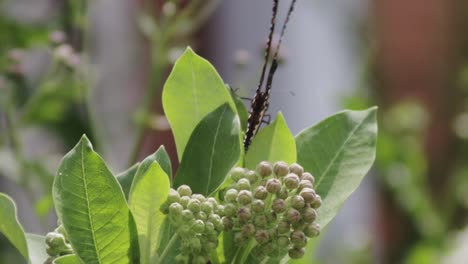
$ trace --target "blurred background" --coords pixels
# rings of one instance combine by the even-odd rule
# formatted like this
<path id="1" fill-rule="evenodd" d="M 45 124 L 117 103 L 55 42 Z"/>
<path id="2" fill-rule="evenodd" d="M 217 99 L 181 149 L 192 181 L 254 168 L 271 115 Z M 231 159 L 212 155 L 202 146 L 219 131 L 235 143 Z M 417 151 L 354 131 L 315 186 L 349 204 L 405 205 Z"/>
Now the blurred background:
<path id="1" fill-rule="evenodd" d="M 282 65 L 276 74 L 269 111 L 273 116 L 281 110 L 294 134 L 343 108 L 363 109 L 373 105 L 379 105 L 379 132 L 377 158 L 374 167 L 361 186 L 344 205 L 339 215 L 322 235 L 313 263 L 468 263 L 468 33 L 468 2 L 461 0 L 298 0 L 281 52 Z M 18 205 L 19 220 L 28 232 L 44 234 L 54 229 L 56 222 L 50 192 L 54 174 L 61 158 L 85 132 L 116 175 L 163 144 L 167 147 L 176 168 L 177 162 L 173 139 L 161 107 L 160 97 L 163 84 L 175 60 L 188 45 L 213 63 L 225 81 L 241 96 L 252 96 L 258 79 L 271 13 L 271 0 L 25 0 L 0 0 L 0 191 L 12 196 Z M 0 263 L 21 263 L 18 254 L 0 234 Z M 280 22 L 284 17 L 290 1 L 280 1 Z"/>

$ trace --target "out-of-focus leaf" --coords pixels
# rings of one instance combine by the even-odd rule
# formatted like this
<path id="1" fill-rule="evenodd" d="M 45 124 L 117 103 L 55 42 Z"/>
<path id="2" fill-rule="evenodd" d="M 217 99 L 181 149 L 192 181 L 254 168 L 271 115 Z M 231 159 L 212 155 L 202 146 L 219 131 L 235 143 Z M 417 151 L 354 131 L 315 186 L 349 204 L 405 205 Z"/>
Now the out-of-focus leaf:
<path id="1" fill-rule="evenodd" d="M 71 254 L 71 255 L 62 256 L 57 258 L 53 261 L 53 264 L 79 264 L 83 263 L 75 254 Z"/>
<path id="2" fill-rule="evenodd" d="M 24 231 L 21 225 L 18 220 L 16 206 L 13 200 L 8 196 L 0 192 L 0 215 L 1 219 L 0 224 L 0 231 L 12 244 L 21 254 L 25 259 L 29 259 L 28 249 L 27 245 L 26 238 Z"/>

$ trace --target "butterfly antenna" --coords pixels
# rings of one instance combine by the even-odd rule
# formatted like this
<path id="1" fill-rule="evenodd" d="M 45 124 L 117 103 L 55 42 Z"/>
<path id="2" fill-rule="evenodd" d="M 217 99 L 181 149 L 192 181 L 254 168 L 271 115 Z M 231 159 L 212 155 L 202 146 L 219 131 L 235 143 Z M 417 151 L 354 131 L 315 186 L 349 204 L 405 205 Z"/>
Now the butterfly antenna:
<path id="1" fill-rule="evenodd" d="M 281 30 L 280 37 L 276 46 L 276 49 L 274 54 L 273 57 L 272 65 L 270 66 L 269 73 L 267 79 L 267 84 L 266 93 L 268 94 L 270 91 L 273 79 L 273 76 L 278 66 L 278 60 L 279 52 L 287 26 L 294 8 L 296 1 L 297 0 L 292 0 L 287 15 L 285 19 Z"/>
<path id="2" fill-rule="evenodd" d="M 273 0 L 272 17 L 271 16 L 270 31 L 268 37 L 266 49 L 265 51 L 264 62 L 261 75 L 257 89 L 257 94 L 258 94 L 262 87 L 266 71 L 267 64 L 270 56 L 273 34 L 275 29 L 277 12 L 278 10 L 278 4 L 279 0 Z"/>

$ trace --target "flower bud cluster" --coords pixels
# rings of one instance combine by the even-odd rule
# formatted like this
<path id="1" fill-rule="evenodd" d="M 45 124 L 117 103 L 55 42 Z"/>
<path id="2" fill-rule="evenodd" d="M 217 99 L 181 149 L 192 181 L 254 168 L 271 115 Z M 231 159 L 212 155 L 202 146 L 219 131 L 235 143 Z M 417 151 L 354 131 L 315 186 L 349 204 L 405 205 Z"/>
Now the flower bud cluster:
<path id="1" fill-rule="evenodd" d="M 288 253 L 291 258 L 301 258 L 304 254 L 304 249 L 309 238 L 318 236 L 320 232 L 320 226 L 314 222 L 318 216 L 316 210 L 322 203 L 321 197 L 314 191 L 314 177 L 309 173 L 304 171 L 303 167 L 296 163 L 289 165 L 284 162 L 277 162 L 273 165 L 264 161 L 258 164 L 255 171 L 248 170 L 243 168 L 235 168 L 230 173 L 230 177 L 234 183 L 228 187 L 224 195 L 224 213 L 223 222 L 225 230 L 234 232 L 234 239 L 237 245 L 244 245 L 253 239 L 257 242 L 252 252 L 259 257 L 278 257 Z"/>
<path id="2" fill-rule="evenodd" d="M 47 233 L 45 240 L 46 244 L 46 251 L 49 257 L 44 263 L 46 264 L 53 263 L 53 260 L 58 257 L 74 253 L 70 243 L 69 242 L 64 227 L 59 222 L 59 226 L 52 232 Z"/>
<path id="3" fill-rule="evenodd" d="M 167 201 L 160 209 L 169 216 L 169 218 L 181 240 L 181 254 L 176 257 L 177 263 L 201 263 L 205 264 L 209 261 L 211 252 L 218 246 L 218 239 L 219 233 L 223 230 L 224 226 L 221 218 L 224 211 L 224 207 L 218 203 L 215 199 L 211 197 L 207 198 L 199 194 L 192 194 L 191 188 L 186 185 L 182 185 L 177 190 L 171 189 Z"/>

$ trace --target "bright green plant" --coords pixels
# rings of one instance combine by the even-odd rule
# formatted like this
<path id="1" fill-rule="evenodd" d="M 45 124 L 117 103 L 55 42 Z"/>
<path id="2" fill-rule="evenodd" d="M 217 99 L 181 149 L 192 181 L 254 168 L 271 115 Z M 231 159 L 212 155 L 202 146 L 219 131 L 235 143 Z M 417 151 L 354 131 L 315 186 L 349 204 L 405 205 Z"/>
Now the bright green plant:
<path id="1" fill-rule="evenodd" d="M 4 195 L 0 196 L 1 231 L 29 263 L 208 263 L 278 263 L 288 261 L 292 263 L 309 263 L 310 259 L 301 256 L 313 254 L 313 244 L 307 241 L 315 236 L 331 221 L 350 194 L 356 189 L 374 161 L 377 130 L 376 108 L 360 111 L 342 111 L 293 136 L 281 114 L 257 134 L 246 155 L 242 146 L 243 132 L 239 114 L 247 112 L 242 104 L 237 104 L 214 68 L 188 48 L 175 65 L 163 89 L 163 105 L 175 136 L 180 165 L 174 177 L 168 155 L 164 148 L 116 176 L 112 174 L 101 157 L 96 153 L 87 137 L 83 136 L 76 146 L 62 159 L 52 189 L 53 198 L 59 221 L 57 229 L 43 237 L 25 233 L 16 218 L 16 211 L 13 201 Z"/>

